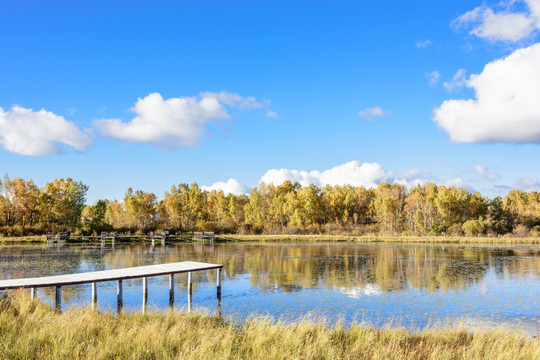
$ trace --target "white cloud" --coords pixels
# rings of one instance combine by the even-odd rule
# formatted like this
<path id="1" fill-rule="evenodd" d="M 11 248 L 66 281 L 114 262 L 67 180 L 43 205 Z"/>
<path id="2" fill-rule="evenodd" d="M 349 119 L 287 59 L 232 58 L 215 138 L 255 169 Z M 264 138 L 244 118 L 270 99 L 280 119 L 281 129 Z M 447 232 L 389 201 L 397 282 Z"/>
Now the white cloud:
<path id="1" fill-rule="evenodd" d="M 430 173 L 429 169 L 420 169 L 414 168 L 405 171 L 401 173 L 401 177 L 407 180 L 414 179 L 412 178 L 424 177 L 430 174 Z"/>
<path id="2" fill-rule="evenodd" d="M 432 176 L 429 168 L 423 169 L 412 169 L 405 171 L 398 177 L 394 177 L 394 173 L 384 169 L 379 163 L 362 163 L 356 160 L 321 171 L 308 171 L 292 169 L 272 169 L 267 171 L 260 179 L 260 183 L 280 185 L 287 180 L 300 183 L 304 187 L 312 184 L 322 187 L 329 185 L 333 186 L 338 185 L 351 185 L 356 187 L 375 188 L 381 183 L 386 182 L 404 185 L 408 188 L 412 188 L 418 185 L 423 185 L 429 182 L 433 182 L 448 186 L 456 185 L 454 186 L 464 187 L 465 185 L 461 177 L 452 178 L 445 181 L 435 181 Z"/>
<path id="3" fill-rule="evenodd" d="M 433 86 L 437 84 L 439 80 L 441 75 L 440 72 L 435 70 L 436 71 L 428 72 L 424 75 L 427 77 L 429 84 L 429 85 Z"/>
<path id="4" fill-rule="evenodd" d="M 222 190 L 225 194 L 229 194 L 238 195 L 247 193 L 248 190 L 246 186 L 238 181 L 238 180 L 233 178 L 229 178 L 227 182 L 217 182 L 209 186 L 201 186 L 202 190 L 210 191 L 215 190 Z"/>
<path id="5" fill-rule="evenodd" d="M 477 165 L 473 167 L 479 175 L 486 178 L 490 180 L 495 180 L 499 178 L 499 175 L 495 174 L 489 172 L 488 167 L 487 165 Z"/>
<path id="6" fill-rule="evenodd" d="M 307 186 L 310 184 L 314 184 L 318 186 L 333 185 L 342 185 L 349 184 L 354 186 L 375 187 L 382 182 L 387 181 L 391 178 L 392 173 L 384 170 L 380 164 L 376 163 L 361 163 L 356 160 L 332 168 L 321 172 L 316 170 L 308 172 L 307 171 L 284 169 L 273 169 L 269 170 L 261 177 L 260 182 L 271 184 L 279 185 L 288 180 L 293 182 L 297 181 L 303 186 Z"/>
<path id="7" fill-rule="evenodd" d="M 139 98 L 131 110 L 136 114 L 135 118 L 126 123 L 118 119 L 103 119 L 95 121 L 95 125 L 103 136 L 109 137 L 131 142 L 150 143 L 164 147 L 193 146 L 197 145 L 205 133 L 206 124 L 217 123 L 230 117 L 225 106 L 241 109 L 263 108 L 267 106 L 259 102 L 253 97 L 243 97 L 234 93 L 223 92 L 217 93 L 205 92 L 196 97 L 185 97 L 165 99 L 158 93 L 153 93 L 143 98 Z"/>
<path id="8" fill-rule="evenodd" d="M 460 89 L 467 84 L 466 73 L 467 72 L 463 69 L 458 69 L 457 71 L 450 82 L 444 82 L 443 84 L 444 88 L 448 91 L 458 90 Z"/>
<path id="9" fill-rule="evenodd" d="M 378 106 L 374 106 L 376 107 L 369 108 L 359 111 L 358 116 L 367 120 L 372 121 L 376 120 L 376 118 L 381 117 L 387 116 L 391 115 L 392 111 L 390 110 L 384 110 Z"/>
<path id="10" fill-rule="evenodd" d="M 278 113 L 276 111 L 268 110 L 266 116 L 269 118 L 276 118 L 278 117 Z"/>
<path id="11" fill-rule="evenodd" d="M 506 8 L 496 12 L 492 8 L 485 6 L 478 7 L 461 15 L 450 23 L 454 29 L 464 28 L 470 29 L 470 34 L 492 41 L 498 41 L 515 42 L 529 37 L 535 30 L 540 29 L 540 0 L 524 0 L 526 1 L 512 1 L 509 3 L 501 3 Z M 514 3 L 519 3 L 524 2 L 527 4 L 527 12 L 514 12 L 510 9 Z"/>
<path id="12" fill-rule="evenodd" d="M 465 187 L 465 184 L 461 177 L 457 176 L 457 177 L 446 180 L 443 184 L 444 186 L 449 187 L 453 186 L 458 187 Z"/>
<path id="13" fill-rule="evenodd" d="M 505 58 L 494 61 L 486 65 L 480 74 L 472 75 L 465 85 L 475 90 L 476 99 L 460 100 L 447 100 L 434 110 L 433 119 L 438 125 L 448 133 L 452 141 L 469 143 L 482 142 L 529 142 L 536 143 L 540 142 L 540 102 L 538 96 L 540 92 L 540 42 L 529 47 L 517 50 Z"/>
<path id="14" fill-rule="evenodd" d="M 526 191 L 536 191 L 540 190 L 540 182 L 527 178 L 521 178 L 514 186 L 515 189 L 518 189 Z"/>
<path id="15" fill-rule="evenodd" d="M 420 178 L 416 178 L 409 180 L 405 179 L 401 178 L 403 179 L 397 179 L 393 182 L 396 184 L 404 185 L 405 186 L 409 189 L 416 187 L 416 186 L 421 185 L 421 186 L 427 183 L 428 182 L 426 179 Z"/>
<path id="16" fill-rule="evenodd" d="M 13 106 L 11 110 L 5 111 L 0 107 L 0 145 L 6 150 L 13 153 L 30 156 L 39 156 L 54 153 L 61 153 L 62 150 L 59 144 L 70 146 L 80 151 L 92 144 L 92 140 L 87 134 L 83 132 L 72 122 L 67 120 L 63 117 L 47 111 L 43 109 L 38 111 L 17 106 Z"/>
<path id="17" fill-rule="evenodd" d="M 423 40 L 417 40 L 415 44 L 417 48 L 424 48 L 432 44 L 432 41 L 430 39 L 427 39 Z"/>
<path id="18" fill-rule="evenodd" d="M 200 94 L 201 98 L 206 99 L 215 99 L 219 102 L 229 106 L 237 107 L 243 109 L 258 108 L 262 108 L 265 106 L 259 102 L 252 96 L 248 97 L 243 97 L 238 94 L 226 92 L 223 91 L 218 93 L 210 92 L 203 92 Z"/>

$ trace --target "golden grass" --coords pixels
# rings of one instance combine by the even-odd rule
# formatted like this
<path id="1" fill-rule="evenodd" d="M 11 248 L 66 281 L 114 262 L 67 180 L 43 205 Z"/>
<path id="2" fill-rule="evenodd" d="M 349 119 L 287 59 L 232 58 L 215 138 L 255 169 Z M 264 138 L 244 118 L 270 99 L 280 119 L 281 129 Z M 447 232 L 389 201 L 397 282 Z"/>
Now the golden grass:
<path id="1" fill-rule="evenodd" d="M 240 234 L 228 235 L 216 235 L 216 240 L 227 241 L 236 241 L 243 242 L 247 241 L 260 242 L 347 242 L 370 243 L 384 242 L 393 243 L 444 243 L 467 244 L 540 244 L 540 238 L 536 237 L 527 237 L 523 238 L 515 237 L 476 237 L 454 236 L 361 236 L 339 235 L 287 235 L 283 234 L 259 235 L 238 235 Z M 47 238 L 43 235 L 37 236 L 11 237 L 0 237 L 0 243 L 10 244 L 19 243 L 45 243 Z M 142 240 L 135 240 L 132 242 L 138 242 Z"/>
<path id="2" fill-rule="evenodd" d="M 44 235 L 34 235 L 32 236 L 10 237 L 8 237 L 0 236 L 0 243 L 42 243 L 46 242 L 46 236 Z"/>
<path id="3" fill-rule="evenodd" d="M 268 319 L 256 319 L 247 321 L 241 326 L 235 326 L 217 317 L 207 315 L 169 312 L 144 315 L 140 313 L 128 313 L 120 315 L 93 312 L 88 309 L 73 309 L 61 314 L 55 312 L 47 305 L 38 301 L 31 301 L 24 291 L 6 293 L 0 301 L 0 358 L 5 359 L 245 359 L 540 359 L 540 342 L 525 335 L 500 329 L 472 333 L 460 328 L 438 330 L 428 329 L 418 332 L 410 332 L 396 328 L 374 329 L 360 325 L 354 325 L 348 328 L 328 328 L 324 324 L 305 321 L 292 324 L 274 323 Z"/>
<path id="4" fill-rule="evenodd" d="M 354 242 L 362 242 L 366 243 L 379 242 L 412 243 L 446 243 L 479 244 L 536 244 L 540 243 L 540 238 L 536 237 L 528 237 L 524 238 L 512 237 L 476 237 L 454 236 L 358 236 L 336 235 L 238 235 L 221 235 L 217 236 L 218 240 L 236 241 L 287 242 L 292 242 L 296 241 L 301 242 L 329 242 L 333 241 Z"/>

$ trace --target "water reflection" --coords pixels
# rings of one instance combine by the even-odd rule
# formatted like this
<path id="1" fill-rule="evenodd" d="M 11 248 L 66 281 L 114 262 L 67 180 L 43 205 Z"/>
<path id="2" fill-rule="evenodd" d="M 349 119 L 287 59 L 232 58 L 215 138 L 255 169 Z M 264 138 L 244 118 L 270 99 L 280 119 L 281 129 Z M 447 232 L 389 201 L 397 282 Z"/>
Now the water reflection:
<path id="1" fill-rule="evenodd" d="M 124 245 L 118 243 L 113 247 L 71 245 L 59 246 L 0 246 L 0 278 L 4 279 L 53 275 L 190 260 L 224 264 L 223 304 L 215 299 L 216 271 L 193 273 L 193 295 L 188 290 L 187 273 L 175 276 L 175 286 L 179 295 L 174 300 L 177 306 L 210 308 L 243 318 L 253 312 L 293 318 L 315 312 L 331 319 L 344 318 L 351 320 L 360 316 L 376 324 L 400 317 L 408 320 L 400 323 L 422 325 L 432 320 L 448 317 L 453 319 L 466 313 L 469 318 L 488 318 L 497 323 L 521 318 L 525 322 L 532 322 L 536 315 L 540 296 L 540 246 L 486 247 L 470 246 L 340 244 L 220 243 L 213 244 L 187 243 L 160 245 Z M 149 278 L 150 294 L 149 304 L 159 308 L 168 308 L 168 277 Z M 70 286 L 63 289 L 64 304 L 90 304 L 90 286 Z M 125 302 L 138 309 L 142 303 L 141 279 L 125 280 Z M 99 283 L 101 307 L 114 302 L 115 283 Z M 42 289 L 39 296 L 54 300 L 54 289 Z"/>

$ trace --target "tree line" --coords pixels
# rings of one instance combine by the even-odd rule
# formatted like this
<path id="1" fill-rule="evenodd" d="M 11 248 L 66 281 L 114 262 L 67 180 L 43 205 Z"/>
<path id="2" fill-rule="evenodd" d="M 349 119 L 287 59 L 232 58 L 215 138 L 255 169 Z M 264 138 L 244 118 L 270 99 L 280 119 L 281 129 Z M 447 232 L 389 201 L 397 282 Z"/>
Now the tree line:
<path id="1" fill-rule="evenodd" d="M 409 189 L 401 184 L 382 183 L 376 188 L 355 187 L 350 185 L 318 187 L 314 185 L 304 186 L 287 180 L 282 185 L 262 184 L 252 188 L 249 194 L 233 195 L 216 190 L 204 191 L 196 183 L 188 184 L 182 183 L 165 192 L 162 200 L 158 200 L 155 194 L 129 188 L 121 200 L 99 200 L 90 205 L 86 204 L 87 186 L 70 178 L 53 180 L 40 189 L 32 181 L 19 178 L 10 179 L 7 175 L 0 182 L 0 234 L 4 236 L 17 236 L 43 233 L 49 231 L 68 231 L 89 234 L 106 231 L 136 232 L 141 233 L 158 230 L 180 231 L 211 230 L 221 233 L 270 234 L 339 234 L 362 235 L 388 234 L 395 235 L 444 235 L 499 236 L 509 234 L 520 236 L 540 236 L 540 193 L 534 191 L 510 190 L 506 196 L 490 199 L 477 192 L 470 192 L 467 188 L 453 186 L 447 187 L 429 183 Z"/>

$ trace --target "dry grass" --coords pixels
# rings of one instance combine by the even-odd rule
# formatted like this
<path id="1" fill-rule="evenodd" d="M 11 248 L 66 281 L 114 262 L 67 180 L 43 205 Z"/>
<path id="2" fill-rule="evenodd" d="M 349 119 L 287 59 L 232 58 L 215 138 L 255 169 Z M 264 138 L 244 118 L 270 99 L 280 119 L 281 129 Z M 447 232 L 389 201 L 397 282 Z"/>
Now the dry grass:
<path id="1" fill-rule="evenodd" d="M 373 329 L 358 324 L 346 329 L 338 327 L 331 329 L 322 324 L 305 321 L 294 324 L 274 323 L 267 319 L 250 320 L 238 328 L 214 316 L 170 312 L 149 314 L 131 313 L 119 315 L 92 312 L 88 309 L 77 309 L 58 314 L 39 301 L 31 301 L 26 293 L 18 291 L 5 294 L 0 302 L 0 359 L 110 359 L 115 358 L 138 359 L 540 359 L 540 342 L 521 334 L 504 330 L 494 330 L 471 333 L 463 329 L 426 330 L 414 333 L 399 329 Z"/>
<path id="2" fill-rule="evenodd" d="M 216 236 L 216 240 L 229 241 L 279 242 L 348 242 L 371 243 L 383 242 L 394 243 L 444 243 L 467 244 L 540 244 L 540 238 L 536 237 L 527 237 L 523 238 L 515 237 L 476 237 L 454 236 L 359 236 L 337 235 L 281 235 L 277 234 L 267 235 L 220 235 Z M 23 243 L 45 243 L 47 238 L 44 235 L 40 236 L 8 237 L 0 237 L 0 243 L 8 244 Z M 138 242 L 141 240 L 136 240 L 133 242 Z"/>
<path id="3" fill-rule="evenodd" d="M 34 235 L 32 236 L 10 237 L 8 237 L 0 236 L 0 243 L 45 243 L 46 241 L 46 236 L 44 235 Z"/>
<path id="4" fill-rule="evenodd" d="M 484 244 L 536 244 L 540 243 L 540 238 L 534 237 L 519 238 L 515 237 L 476 237 L 454 236 L 363 236 L 329 235 L 219 235 L 217 240 L 238 241 L 252 241 L 271 242 L 275 241 L 286 242 L 293 242 L 297 241 L 310 242 L 326 241 L 361 242 L 367 243 L 378 242 L 413 243 L 441 243 Z"/>

